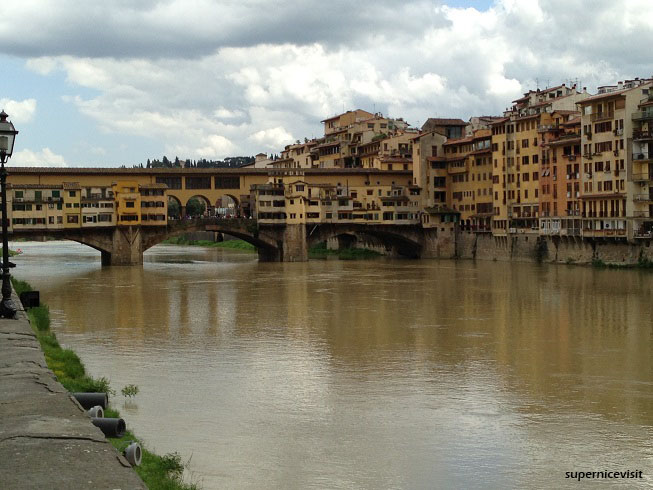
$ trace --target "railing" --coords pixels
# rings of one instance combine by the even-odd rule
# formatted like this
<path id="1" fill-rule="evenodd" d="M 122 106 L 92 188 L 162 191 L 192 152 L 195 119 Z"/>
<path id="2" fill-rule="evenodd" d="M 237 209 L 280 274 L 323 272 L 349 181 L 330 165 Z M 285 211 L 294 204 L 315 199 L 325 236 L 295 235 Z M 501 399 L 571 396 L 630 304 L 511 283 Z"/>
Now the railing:
<path id="1" fill-rule="evenodd" d="M 614 112 L 601 112 L 599 113 L 591 114 L 591 121 L 594 122 L 604 120 L 613 119 L 614 117 Z"/>
<path id="2" fill-rule="evenodd" d="M 642 152 L 638 153 L 633 153 L 632 157 L 633 161 L 640 160 L 648 160 L 651 158 L 650 157 L 649 153 L 645 153 Z"/>
<path id="3" fill-rule="evenodd" d="M 646 173 L 640 173 L 638 174 L 633 174 L 632 178 L 633 182 L 645 182 L 649 181 L 653 179 L 653 175 Z"/>
<path id="4" fill-rule="evenodd" d="M 632 120 L 648 120 L 653 119 L 653 111 L 637 111 L 632 113 Z"/>
<path id="5" fill-rule="evenodd" d="M 649 211 L 634 211 L 632 217 L 633 218 L 649 218 L 650 216 L 650 215 Z"/>
<path id="6" fill-rule="evenodd" d="M 653 195 L 649 194 L 637 194 L 633 196 L 633 200 L 635 201 L 642 202 L 648 202 L 653 201 Z"/>
<path id="7" fill-rule="evenodd" d="M 637 130 L 639 131 L 633 131 L 633 139 L 636 140 L 649 140 L 653 139 L 653 130 L 648 129 L 650 130 L 646 131 Z"/>
<path id="8" fill-rule="evenodd" d="M 634 238 L 647 239 L 653 238 L 653 234 L 651 230 L 638 230 L 634 232 Z"/>
<path id="9" fill-rule="evenodd" d="M 558 136 L 558 140 L 573 139 L 578 138 L 581 136 L 580 131 L 578 132 L 574 132 L 562 134 Z"/>

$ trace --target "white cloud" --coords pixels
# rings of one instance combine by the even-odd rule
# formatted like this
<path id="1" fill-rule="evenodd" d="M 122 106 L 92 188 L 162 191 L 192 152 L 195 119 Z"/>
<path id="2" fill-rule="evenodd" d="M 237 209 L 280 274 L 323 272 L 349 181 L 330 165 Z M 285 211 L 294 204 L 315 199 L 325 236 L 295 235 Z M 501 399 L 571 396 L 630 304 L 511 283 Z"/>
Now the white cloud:
<path id="1" fill-rule="evenodd" d="M 15 152 L 9 162 L 9 166 L 26 167 L 66 167 L 67 165 L 63 156 L 56 154 L 46 147 L 39 151 L 34 151 L 27 149 Z"/>
<path id="2" fill-rule="evenodd" d="M 0 101 L 0 109 L 4 109 L 9 116 L 9 120 L 15 124 L 27 123 L 31 121 L 36 111 L 37 101 L 32 98 L 21 101 L 16 101 L 5 98 L 1 98 Z"/>
<path id="3" fill-rule="evenodd" d="M 0 7 L 27 26 L 32 24 L 35 35 L 14 40 L 0 29 L 0 51 L 26 56 L 28 68 L 44 76 L 62 71 L 72 88 L 65 99 L 106 132 L 133 135 L 159 142 L 162 151 L 188 158 L 219 158 L 235 154 L 254 154 L 262 150 L 277 152 L 294 139 L 321 134 L 321 118 L 355 107 L 405 118 L 415 124 L 431 116 L 453 117 L 498 114 L 527 88 L 576 79 L 591 88 L 620 78 L 650 75 L 650 58 L 646 46 L 653 42 L 653 31 L 646 19 L 653 18 L 653 3 L 642 0 L 627 2 L 596 0 L 589 10 L 584 4 L 557 0 L 497 0 L 489 11 L 445 7 L 428 0 L 377 1 L 372 9 L 351 9 L 349 2 L 308 0 L 300 7 L 255 0 L 236 2 L 194 1 L 191 9 L 183 0 L 147 0 L 135 6 L 128 1 L 73 10 L 67 0 L 55 11 L 36 7 L 35 0 L 26 0 Z M 99 95 L 80 95 L 75 87 L 89 88 Z"/>
<path id="4" fill-rule="evenodd" d="M 251 135 L 250 139 L 267 149 L 277 150 L 288 144 L 292 144 L 293 140 L 292 135 L 286 131 L 282 126 L 259 131 Z"/>

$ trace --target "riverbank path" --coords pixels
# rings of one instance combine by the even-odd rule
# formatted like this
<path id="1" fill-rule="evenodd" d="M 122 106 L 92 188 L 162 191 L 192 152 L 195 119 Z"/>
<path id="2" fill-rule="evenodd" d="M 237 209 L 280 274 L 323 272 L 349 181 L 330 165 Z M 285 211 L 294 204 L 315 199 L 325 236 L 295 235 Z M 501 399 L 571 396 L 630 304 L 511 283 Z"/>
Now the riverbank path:
<path id="1" fill-rule="evenodd" d="M 145 485 L 126 460 L 110 444 L 99 429 L 92 425 L 90 418 L 59 382 L 46 364 L 43 352 L 30 325 L 25 312 L 20 310 L 17 320 L 0 319 L 0 488 L 5 490 L 36 488 L 59 489 L 146 489 Z M 14 296 L 15 304 L 20 305 L 18 298 Z"/>

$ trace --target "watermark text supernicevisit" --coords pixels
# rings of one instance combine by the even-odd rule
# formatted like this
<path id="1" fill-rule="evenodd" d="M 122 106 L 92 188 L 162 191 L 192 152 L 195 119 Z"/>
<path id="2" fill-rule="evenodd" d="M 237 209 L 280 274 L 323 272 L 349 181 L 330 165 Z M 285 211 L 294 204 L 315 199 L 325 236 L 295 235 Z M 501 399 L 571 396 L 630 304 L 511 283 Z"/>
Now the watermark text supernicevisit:
<path id="1" fill-rule="evenodd" d="M 637 478 L 639 479 L 643 478 L 642 474 L 642 470 L 629 470 L 623 471 L 606 470 L 602 471 L 569 471 L 565 472 L 565 479 L 575 479 L 578 481 L 585 479 L 633 479 Z"/>

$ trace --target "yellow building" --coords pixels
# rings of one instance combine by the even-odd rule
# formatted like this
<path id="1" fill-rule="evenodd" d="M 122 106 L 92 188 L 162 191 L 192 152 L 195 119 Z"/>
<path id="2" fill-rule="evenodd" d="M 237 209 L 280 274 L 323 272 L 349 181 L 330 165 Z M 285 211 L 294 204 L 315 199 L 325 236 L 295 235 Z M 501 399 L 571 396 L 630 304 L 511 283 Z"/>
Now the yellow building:
<path id="1" fill-rule="evenodd" d="M 493 214 L 491 148 L 490 150 L 491 134 L 490 129 L 478 129 L 468 137 L 449 140 L 443 145 L 447 170 L 448 183 L 446 207 L 460 212 L 460 222 L 462 230 L 477 231 L 490 231 L 490 219 Z"/>
<path id="2" fill-rule="evenodd" d="M 112 187 L 116 205 L 117 223 L 118 226 L 136 226 L 141 224 L 141 196 L 139 190 L 139 185 L 137 181 L 130 181 L 127 180 L 114 183 Z"/>
<path id="3" fill-rule="evenodd" d="M 576 86 L 566 87 L 565 84 L 545 90 L 529 91 L 521 98 L 514 101 L 511 109 L 505 113 L 505 118 L 492 123 L 492 146 L 494 214 L 492 224 L 493 234 L 501 236 L 513 233 L 537 233 L 539 229 L 539 180 L 542 151 L 540 147 L 546 139 L 540 128 L 552 125 L 551 113 L 558 110 L 574 110 L 576 103 L 590 96 L 585 91 L 581 93 L 576 90 Z"/>
<path id="4" fill-rule="evenodd" d="M 81 225 L 81 187 L 79 182 L 63 182 L 63 222 L 64 228 L 79 228 Z"/>
<path id="5" fill-rule="evenodd" d="M 420 200 L 419 189 L 411 184 L 410 174 L 406 172 L 393 172 L 367 171 L 352 169 L 350 171 L 336 176 L 325 174 L 290 171 L 272 176 L 269 183 L 252 186 L 252 200 L 255 204 L 257 220 L 262 223 L 286 223 L 290 224 L 313 223 L 366 223 L 405 224 L 418 222 L 420 213 Z"/>
<path id="6" fill-rule="evenodd" d="M 164 226 L 167 224 L 168 206 L 168 198 L 166 194 L 167 186 L 164 184 L 140 184 L 139 186 L 141 209 L 141 224 L 148 226 Z"/>

